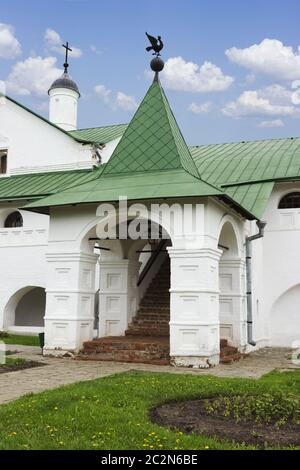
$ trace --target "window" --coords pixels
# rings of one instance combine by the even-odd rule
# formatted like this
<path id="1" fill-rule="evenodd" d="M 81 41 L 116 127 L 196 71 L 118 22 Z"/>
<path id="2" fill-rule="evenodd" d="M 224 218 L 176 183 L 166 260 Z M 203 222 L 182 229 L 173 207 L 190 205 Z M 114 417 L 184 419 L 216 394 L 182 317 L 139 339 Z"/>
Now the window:
<path id="1" fill-rule="evenodd" d="M 21 213 L 17 211 L 14 212 L 8 215 L 4 223 L 4 227 L 7 228 L 11 228 L 22 227 L 23 225 L 23 219 Z"/>
<path id="2" fill-rule="evenodd" d="M 5 150 L 0 150 L 0 174 L 6 174 L 7 170 L 7 151 Z"/>
<path id="3" fill-rule="evenodd" d="M 278 208 L 281 209 L 291 209 L 300 208 L 300 192 L 293 192 L 284 196 L 280 201 Z"/>

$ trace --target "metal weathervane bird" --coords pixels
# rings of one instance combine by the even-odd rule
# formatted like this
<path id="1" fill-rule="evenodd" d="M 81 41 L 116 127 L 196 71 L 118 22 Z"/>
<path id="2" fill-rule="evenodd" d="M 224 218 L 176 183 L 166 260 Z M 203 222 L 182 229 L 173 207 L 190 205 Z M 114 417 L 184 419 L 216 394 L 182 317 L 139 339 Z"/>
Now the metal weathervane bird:
<path id="1" fill-rule="evenodd" d="M 161 36 L 157 36 L 157 38 L 150 35 L 146 32 L 146 35 L 149 40 L 151 44 L 152 45 L 146 48 L 146 49 L 148 52 L 152 50 L 154 51 L 153 54 L 154 55 L 157 57 L 158 57 L 160 56 L 160 52 L 163 48 L 164 47 L 163 43 L 161 39 Z"/>

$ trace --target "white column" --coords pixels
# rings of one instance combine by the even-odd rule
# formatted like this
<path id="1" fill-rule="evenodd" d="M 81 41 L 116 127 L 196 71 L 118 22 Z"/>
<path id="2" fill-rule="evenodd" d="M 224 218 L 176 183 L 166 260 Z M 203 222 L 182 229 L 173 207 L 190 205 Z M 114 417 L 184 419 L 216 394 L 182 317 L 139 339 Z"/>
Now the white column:
<path id="1" fill-rule="evenodd" d="M 247 341 L 247 317 L 246 304 L 245 281 L 245 261 L 238 259 L 221 259 L 220 262 L 219 274 L 220 278 L 220 330 L 221 338 L 227 339 L 235 346 L 242 350 L 246 347 Z"/>
<path id="2" fill-rule="evenodd" d="M 110 336 L 120 336 L 124 335 L 129 323 L 135 314 L 137 309 L 138 299 L 138 295 L 137 284 L 139 263 L 124 259 L 126 260 L 100 260 L 100 281 L 99 304 L 99 337 Z"/>
<path id="3" fill-rule="evenodd" d="M 170 354 L 174 365 L 180 366 L 207 367 L 218 364 L 219 360 L 220 341 L 219 334 L 219 282 L 218 267 L 221 251 L 208 248 L 196 249 L 184 249 L 168 248 L 171 261 L 171 306 L 170 329 Z"/>
<path id="4" fill-rule="evenodd" d="M 83 342 L 93 338 L 94 309 L 95 291 L 95 266 L 99 255 L 80 253 L 48 253 L 46 256 L 48 264 L 48 273 L 45 324 L 45 340 L 44 355 L 50 354 L 61 355 L 67 352 L 77 352 L 82 346 Z"/>

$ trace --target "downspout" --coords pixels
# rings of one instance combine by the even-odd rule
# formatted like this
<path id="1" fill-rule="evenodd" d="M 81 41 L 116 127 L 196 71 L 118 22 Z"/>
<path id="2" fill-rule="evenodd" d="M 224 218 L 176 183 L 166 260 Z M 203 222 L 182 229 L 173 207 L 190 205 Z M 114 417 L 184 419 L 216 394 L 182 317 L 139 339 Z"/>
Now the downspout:
<path id="1" fill-rule="evenodd" d="M 253 322 L 252 299 L 252 250 L 251 241 L 264 237 L 264 230 L 267 223 L 262 221 L 257 221 L 257 224 L 259 231 L 257 234 L 246 238 L 246 268 L 247 290 L 247 338 L 248 338 L 247 342 L 252 346 L 256 346 L 256 342 L 253 339 Z"/>

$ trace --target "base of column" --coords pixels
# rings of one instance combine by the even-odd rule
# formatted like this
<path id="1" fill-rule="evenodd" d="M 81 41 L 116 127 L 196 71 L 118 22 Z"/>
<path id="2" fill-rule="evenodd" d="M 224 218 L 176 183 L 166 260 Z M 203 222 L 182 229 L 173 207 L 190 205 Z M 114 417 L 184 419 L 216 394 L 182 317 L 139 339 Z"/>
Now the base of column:
<path id="1" fill-rule="evenodd" d="M 59 358 L 68 357 L 74 357 L 79 353 L 80 349 L 81 348 L 70 350 L 66 350 L 58 348 L 52 349 L 45 349 L 44 347 L 43 352 L 43 356 L 48 357 L 55 357 Z"/>
<path id="2" fill-rule="evenodd" d="M 217 366 L 219 363 L 219 354 L 214 354 L 216 355 L 208 356 L 200 356 L 202 357 L 196 356 L 177 356 L 171 357 L 171 365 L 175 366 L 176 367 L 185 367 L 199 369 L 207 369 L 211 367 Z"/>

